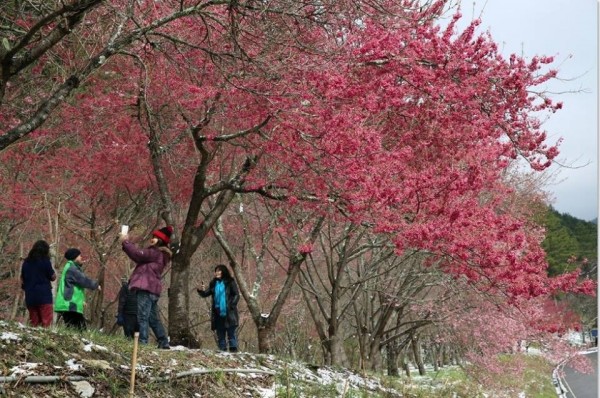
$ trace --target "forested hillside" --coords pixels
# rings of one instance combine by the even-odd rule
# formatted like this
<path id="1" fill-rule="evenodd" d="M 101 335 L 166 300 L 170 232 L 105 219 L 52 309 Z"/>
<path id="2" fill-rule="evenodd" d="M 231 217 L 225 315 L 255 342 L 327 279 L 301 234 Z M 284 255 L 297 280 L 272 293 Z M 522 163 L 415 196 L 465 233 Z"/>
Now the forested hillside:
<path id="1" fill-rule="evenodd" d="M 547 254 L 547 258 L 549 265 L 549 274 L 555 275 L 572 270 L 578 264 L 583 263 L 583 271 L 593 277 L 597 276 L 597 224 L 592 222 L 582 220 L 567 214 L 561 214 L 551 207 L 545 217 L 544 224 L 547 229 L 547 234 L 543 244 L 543 248 Z"/>
<path id="2" fill-rule="evenodd" d="M 597 223 L 582 220 L 567 214 L 562 214 L 550 207 L 545 215 L 544 224 L 547 229 L 547 234 L 542 246 L 546 252 L 549 265 L 548 271 L 551 276 L 559 275 L 579 267 L 582 271 L 581 278 L 588 278 L 596 281 L 598 277 L 597 228 Z M 576 311 L 581 321 L 582 327 L 587 330 L 597 327 L 597 298 L 589 296 L 572 294 L 562 295 L 562 302 L 567 304 L 571 308 Z"/>

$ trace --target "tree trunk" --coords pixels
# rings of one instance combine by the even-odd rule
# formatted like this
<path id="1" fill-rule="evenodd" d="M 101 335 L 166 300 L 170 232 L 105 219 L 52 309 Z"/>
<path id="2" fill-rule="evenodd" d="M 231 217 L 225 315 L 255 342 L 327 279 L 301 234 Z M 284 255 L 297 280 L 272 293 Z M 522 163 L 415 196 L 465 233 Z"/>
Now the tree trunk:
<path id="1" fill-rule="evenodd" d="M 410 379 L 411 377 L 409 362 L 405 351 L 403 348 L 401 356 L 402 363 L 402 367 L 404 371 L 406 376 Z"/>
<path id="2" fill-rule="evenodd" d="M 313 295 L 309 295 L 305 289 L 302 289 L 302 294 L 320 339 L 323 356 L 323 361 L 325 365 L 335 365 L 347 367 L 349 362 L 343 343 L 343 339 L 339 335 L 339 316 L 338 305 L 339 297 L 337 293 L 338 289 L 334 288 L 331 297 L 330 315 L 326 314 L 322 309 L 319 313 L 320 306 L 317 302 L 323 298 Z M 327 322 L 327 331 L 323 321 Z"/>
<path id="3" fill-rule="evenodd" d="M 364 339 L 359 339 L 359 364 L 358 369 L 363 372 L 366 370 L 367 359 L 366 346 Z"/>
<path id="4" fill-rule="evenodd" d="M 267 324 L 263 326 L 257 328 L 258 344 L 258 348 L 260 353 L 268 354 L 273 352 L 273 345 L 274 329 L 273 325 Z"/>
<path id="5" fill-rule="evenodd" d="M 414 359 L 419 372 L 419 375 L 424 376 L 425 374 L 425 369 L 421 352 L 420 342 L 419 341 L 419 337 L 414 335 L 411 339 L 411 343 Z"/>
<path id="6" fill-rule="evenodd" d="M 344 348 L 343 339 L 340 339 L 339 332 L 329 338 L 329 349 L 331 361 L 330 365 L 336 366 L 347 367 L 348 363 L 348 359 Z"/>
<path id="7" fill-rule="evenodd" d="M 89 301 L 90 306 L 89 307 L 90 320 L 92 324 L 96 326 L 100 329 L 104 327 L 104 320 L 103 301 L 105 289 L 100 290 L 96 290 L 92 292 L 86 292 L 86 296 L 92 298 Z M 99 284 L 102 288 L 105 288 L 105 271 L 106 267 L 105 264 L 101 264 L 100 270 L 98 274 L 97 280 Z"/>
<path id="8" fill-rule="evenodd" d="M 451 363 L 454 365 L 459 365 L 461 361 L 460 362 L 460 358 L 456 350 L 454 349 L 452 349 L 451 352 Z"/>
<path id="9" fill-rule="evenodd" d="M 19 304 L 20 304 L 22 300 L 21 297 L 21 289 L 19 289 L 16 294 L 15 299 L 13 303 L 13 308 L 12 308 L 10 320 L 15 320 L 19 308 Z M 20 283 L 19 281 L 19 285 L 20 287 Z"/>
<path id="10" fill-rule="evenodd" d="M 398 352 L 397 343 L 393 342 L 387 345 L 387 370 L 388 376 L 397 377 L 399 376 L 398 359 Z"/>
<path id="11" fill-rule="evenodd" d="M 14 302 L 13 303 L 13 307 L 11 313 L 10 320 L 15 320 L 19 307 L 21 300 L 21 277 L 20 279 L 21 272 L 18 268 L 15 274 L 16 280 L 16 284 L 19 288 L 16 293 Z M 24 251 L 23 244 L 21 241 L 19 244 L 20 254 L 20 258 L 24 258 Z"/>
<path id="12" fill-rule="evenodd" d="M 431 349 L 432 360 L 434 368 L 435 373 L 439 370 L 440 364 L 441 344 L 432 344 Z"/>
<path id="13" fill-rule="evenodd" d="M 340 272 L 338 272 L 338 275 L 335 280 L 331 294 L 331 299 L 328 332 L 329 342 L 329 346 L 331 357 L 331 365 L 338 366 L 347 367 L 348 361 L 343 344 L 343 340 L 340 335 L 340 299 L 341 291 L 340 287 L 341 277 L 339 276 Z"/>
<path id="14" fill-rule="evenodd" d="M 440 349 L 442 353 L 441 356 L 442 356 L 441 363 L 442 361 L 442 366 L 448 366 L 450 363 L 450 358 L 448 358 L 448 345 L 443 343 Z"/>
<path id="15" fill-rule="evenodd" d="M 264 354 L 271 353 L 273 348 L 273 339 L 274 329 L 283 307 L 291 291 L 291 289 L 299 272 L 300 266 L 305 259 L 305 254 L 291 257 L 287 278 L 277 297 L 277 299 L 268 316 L 265 317 L 261 314 L 253 313 L 257 330 L 259 353 Z M 249 306 L 250 312 L 257 309 L 255 306 Z"/>
<path id="16" fill-rule="evenodd" d="M 320 298 L 314 296 L 314 302 L 311 298 L 305 289 L 301 289 L 302 294 L 303 298 L 314 324 L 315 330 L 319 337 L 321 343 L 321 347 L 323 358 L 323 363 L 326 365 L 331 365 L 331 351 L 329 341 L 326 333 L 324 324 L 321 317 L 319 317 L 319 312 L 316 301 Z M 304 275 L 305 279 L 307 277 Z"/>
<path id="17" fill-rule="evenodd" d="M 359 358 L 358 369 L 361 371 L 365 371 L 366 367 L 367 351 L 367 328 L 365 322 L 365 317 L 362 316 L 362 313 L 358 307 L 356 301 L 353 301 L 352 304 L 355 316 L 355 320 L 356 324 L 355 328 L 356 332 L 356 338 L 358 342 L 359 354 Z"/>
<path id="18" fill-rule="evenodd" d="M 374 336 L 370 342 L 369 347 L 370 348 L 369 353 L 369 366 L 370 370 L 376 371 L 380 370 L 382 365 L 381 350 L 381 338 L 378 336 Z"/>
<path id="19" fill-rule="evenodd" d="M 197 338 L 193 334 L 190 326 L 189 309 L 189 285 L 190 275 L 189 258 L 182 256 L 175 256 L 172 263 L 170 287 L 167 292 L 168 298 L 168 326 L 170 341 L 170 345 L 182 345 L 189 348 L 200 348 L 200 343 Z"/>

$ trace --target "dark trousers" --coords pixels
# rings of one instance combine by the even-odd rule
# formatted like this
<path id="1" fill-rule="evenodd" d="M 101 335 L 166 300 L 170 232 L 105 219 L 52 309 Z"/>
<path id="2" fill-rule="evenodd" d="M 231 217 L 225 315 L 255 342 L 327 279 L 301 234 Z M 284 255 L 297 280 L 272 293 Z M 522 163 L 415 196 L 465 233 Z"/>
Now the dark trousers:
<path id="1" fill-rule="evenodd" d="M 237 352 L 238 348 L 236 333 L 237 326 L 226 326 L 225 318 L 220 316 L 216 316 L 215 323 L 215 327 L 217 335 L 217 341 L 219 349 L 226 352 L 229 346 L 229 351 L 233 352 Z"/>
<path id="2" fill-rule="evenodd" d="M 147 291 L 141 290 L 137 290 L 137 313 L 139 332 L 139 340 L 141 344 L 147 344 L 149 337 L 149 330 L 150 328 L 153 332 L 160 348 L 164 348 L 169 347 L 169 341 L 165 330 L 160 320 L 158 312 L 158 304 L 159 296 L 153 294 Z"/>
<path id="3" fill-rule="evenodd" d="M 75 328 L 79 330 L 86 330 L 86 322 L 83 314 L 76 312 L 70 311 L 62 312 L 62 315 L 65 325 L 70 328 Z"/>
<path id="4" fill-rule="evenodd" d="M 124 335 L 129 338 L 133 338 L 135 332 L 139 331 L 137 319 L 137 315 L 135 314 L 124 314 L 124 322 L 122 326 L 123 326 Z"/>

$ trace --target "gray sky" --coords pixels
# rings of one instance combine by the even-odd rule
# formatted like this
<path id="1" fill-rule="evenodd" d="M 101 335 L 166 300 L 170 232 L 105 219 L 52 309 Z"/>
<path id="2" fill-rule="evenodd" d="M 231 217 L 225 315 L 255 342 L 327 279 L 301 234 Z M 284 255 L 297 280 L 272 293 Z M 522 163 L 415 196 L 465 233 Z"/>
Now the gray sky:
<path id="1" fill-rule="evenodd" d="M 562 213 L 568 213 L 580 219 L 591 220 L 598 217 L 598 31 L 599 7 L 598 0 L 473 0 L 462 2 L 463 19 L 468 20 L 481 16 L 480 30 L 489 30 L 504 56 L 514 53 L 525 56 L 528 60 L 535 55 L 555 56 L 554 68 L 559 69 L 559 78 L 568 80 L 552 82 L 546 87 L 549 91 L 563 94 L 552 95 L 554 99 L 563 102 L 563 109 L 553 115 L 543 126 L 549 132 L 550 142 L 555 142 L 557 138 L 562 137 L 559 160 L 563 164 L 575 166 L 579 168 L 553 168 L 557 173 L 553 183 L 545 189 L 554 197 L 553 207 Z"/>

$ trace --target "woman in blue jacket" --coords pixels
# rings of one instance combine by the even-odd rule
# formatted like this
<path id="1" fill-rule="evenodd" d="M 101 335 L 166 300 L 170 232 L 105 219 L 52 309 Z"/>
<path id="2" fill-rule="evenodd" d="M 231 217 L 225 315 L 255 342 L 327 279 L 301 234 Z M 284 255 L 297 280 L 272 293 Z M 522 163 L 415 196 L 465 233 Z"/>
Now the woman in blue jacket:
<path id="1" fill-rule="evenodd" d="M 49 245 L 45 240 L 40 240 L 35 242 L 22 265 L 21 272 L 21 282 L 22 288 L 25 292 L 25 299 L 27 308 L 29 313 L 30 323 L 33 326 L 38 326 L 49 327 L 53 319 L 53 299 L 51 282 L 56 280 L 56 274 L 50 262 Z"/>

